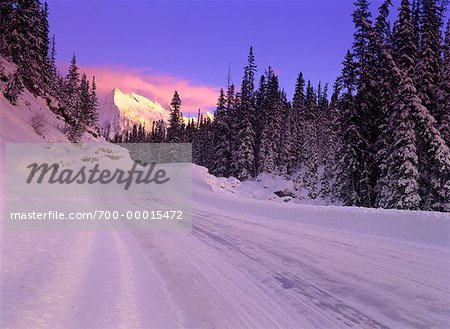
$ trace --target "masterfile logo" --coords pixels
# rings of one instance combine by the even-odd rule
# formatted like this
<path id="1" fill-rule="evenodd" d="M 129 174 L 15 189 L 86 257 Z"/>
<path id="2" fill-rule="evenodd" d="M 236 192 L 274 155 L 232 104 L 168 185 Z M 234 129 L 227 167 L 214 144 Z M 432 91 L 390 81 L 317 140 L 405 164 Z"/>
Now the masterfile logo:
<path id="1" fill-rule="evenodd" d="M 48 184 L 97 184 L 107 184 L 116 183 L 122 185 L 125 190 L 128 190 L 131 184 L 162 184 L 167 183 L 170 179 L 164 169 L 159 169 L 155 170 L 156 164 L 141 163 L 140 161 L 135 161 L 131 169 L 127 171 L 120 169 L 116 169 L 112 171 L 108 169 L 100 169 L 100 165 L 96 164 L 91 170 L 84 165 L 77 171 L 70 169 L 66 169 L 60 170 L 60 165 L 57 163 L 50 164 L 46 163 L 39 164 L 34 162 L 28 166 L 30 173 L 27 179 L 27 184 L 34 182 L 41 184 L 46 177 Z M 136 168 L 140 165 L 146 170 L 140 170 Z"/>
<path id="2" fill-rule="evenodd" d="M 5 146 L 5 216 L 7 229 L 65 229 L 102 230 L 106 229 L 137 230 L 159 228 L 191 228 L 192 165 L 190 144 L 126 144 L 116 145 L 108 143 L 82 144 L 24 143 L 16 144 L 10 143 Z"/>

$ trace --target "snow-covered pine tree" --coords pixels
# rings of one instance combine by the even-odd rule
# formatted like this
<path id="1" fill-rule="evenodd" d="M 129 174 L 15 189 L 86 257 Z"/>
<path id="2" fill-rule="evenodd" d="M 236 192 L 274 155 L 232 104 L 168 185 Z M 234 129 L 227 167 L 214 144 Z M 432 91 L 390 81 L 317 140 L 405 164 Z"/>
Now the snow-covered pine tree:
<path id="1" fill-rule="evenodd" d="M 392 36 L 391 24 L 389 20 L 390 10 L 392 6 L 392 0 L 385 0 L 379 8 L 378 11 L 378 15 L 375 20 L 374 29 L 378 36 L 381 44 L 390 44 Z"/>
<path id="2" fill-rule="evenodd" d="M 76 111 L 78 107 L 79 103 L 79 92 L 80 76 L 75 54 L 73 54 L 70 66 L 69 65 L 68 73 L 64 81 L 64 102 L 65 114 L 69 120 L 75 117 Z"/>
<path id="3" fill-rule="evenodd" d="M 23 92 L 24 88 L 22 80 L 20 74 L 16 71 L 9 79 L 3 92 L 3 94 L 8 101 L 13 105 L 17 105 L 17 103 L 18 99 Z"/>
<path id="4" fill-rule="evenodd" d="M 36 95 L 42 94 L 41 83 L 42 75 L 41 68 L 42 62 L 41 49 L 42 39 L 41 8 L 38 0 L 17 0 L 14 6 L 14 10 L 8 22 L 5 27 L 4 44 L 7 46 L 3 49 L 5 55 L 10 56 L 14 62 L 20 67 L 19 73 L 23 82 L 25 87 L 31 92 Z"/>
<path id="5" fill-rule="evenodd" d="M 402 0 L 397 21 L 395 23 L 395 34 L 393 38 L 393 49 L 394 59 L 397 66 L 399 68 L 413 80 L 415 77 L 415 63 L 418 53 L 415 40 L 415 34 L 414 27 L 412 23 L 410 3 L 409 0 Z"/>
<path id="6" fill-rule="evenodd" d="M 40 89 L 47 94 L 52 94 L 52 86 L 51 82 L 53 77 L 52 76 L 52 71 L 50 53 L 50 47 L 49 28 L 48 15 L 49 15 L 47 2 L 45 2 L 43 7 L 40 11 L 39 22 L 40 20 L 40 45 L 39 49 L 40 73 Z"/>
<path id="7" fill-rule="evenodd" d="M 280 132 L 280 143 L 279 147 L 278 168 L 278 172 L 282 175 L 287 177 L 290 173 L 290 165 L 294 159 L 292 158 L 293 152 L 293 127 L 293 118 L 291 105 L 287 98 L 286 92 L 283 90 L 280 95 L 281 109 Z"/>
<path id="8" fill-rule="evenodd" d="M 311 199 L 315 199 L 318 194 L 317 188 L 318 182 L 319 152 L 318 151 L 318 114 L 316 94 L 312 86 L 310 81 L 308 81 L 306 92 L 305 114 L 306 120 L 306 125 L 304 129 L 304 142 L 303 149 L 305 153 L 305 163 L 303 175 L 303 186 L 308 190 L 308 195 Z"/>
<path id="9" fill-rule="evenodd" d="M 291 171 L 293 172 L 297 170 L 303 164 L 304 156 L 303 146 L 304 140 L 304 135 L 303 131 L 306 125 L 305 120 L 305 94 L 304 90 L 305 86 L 305 81 L 302 72 L 299 72 L 296 83 L 294 95 L 292 103 L 293 111 L 293 146 L 294 159 L 291 165 Z"/>
<path id="10" fill-rule="evenodd" d="M 181 116 L 180 107 L 181 109 L 181 100 L 179 96 L 178 91 L 175 90 L 174 95 L 171 102 L 171 109 L 169 122 L 169 126 L 167 130 L 167 142 L 172 143 L 181 143 L 183 140 L 183 136 Z"/>
<path id="11" fill-rule="evenodd" d="M 396 105 L 398 88 L 401 82 L 401 73 L 393 60 L 392 51 L 389 44 L 383 44 L 380 37 L 380 76 L 380 93 L 382 120 L 379 127 L 380 135 L 376 145 L 375 163 L 378 168 L 378 176 L 375 188 L 376 198 L 374 206 L 388 208 L 388 199 L 391 192 L 391 188 L 388 173 L 389 160 L 393 138 L 393 132 L 390 118 L 393 112 L 397 111 Z"/>
<path id="12" fill-rule="evenodd" d="M 15 14 L 14 10 L 14 6 L 15 0 L 4 0 L 0 2 L 0 53 L 4 55 L 8 55 L 9 47 L 8 40 L 10 36 L 8 35 L 12 30 L 11 24 L 13 23 Z"/>
<path id="13" fill-rule="evenodd" d="M 97 128 L 98 128 L 98 100 L 96 92 L 97 87 L 96 86 L 96 81 L 95 76 L 93 76 L 92 81 L 90 92 L 90 98 L 89 111 L 87 114 L 86 123 L 88 127 Z"/>
<path id="14" fill-rule="evenodd" d="M 438 103 L 438 113 L 441 118 L 441 122 L 438 124 L 438 128 L 447 146 L 450 147 L 450 20 L 448 20 L 446 30 L 444 42 L 443 47 L 443 60 L 441 74 L 441 79 L 439 92 L 437 101 Z"/>
<path id="15" fill-rule="evenodd" d="M 359 197 L 362 206 L 369 207 L 373 205 L 374 199 L 374 186 L 377 179 L 376 167 L 374 165 L 374 155 L 375 151 L 374 147 L 379 134 L 378 128 L 380 117 L 379 92 L 377 72 L 376 46 L 370 36 L 374 33 L 374 28 L 372 27 L 370 11 L 368 11 L 368 1 L 358 1 L 354 16 L 354 21 L 356 29 L 354 45 L 354 56 L 356 60 L 357 76 L 357 93 L 355 99 L 355 104 L 356 108 L 354 125 L 359 129 L 358 152 L 359 171 L 358 175 L 360 180 L 359 185 Z"/>
<path id="16" fill-rule="evenodd" d="M 221 88 L 214 119 L 213 125 L 214 133 L 214 148 L 213 165 L 210 171 L 215 175 L 221 177 L 228 177 L 230 164 L 231 150 L 229 120 L 227 110 L 225 94 Z"/>
<path id="17" fill-rule="evenodd" d="M 330 118 L 328 95 L 328 85 L 326 83 L 322 91 L 321 81 L 319 84 L 317 91 L 317 101 L 318 115 L 317 126 L 318 142 L 318 146 L 319 164 L 322 165 L 324 160 L 327 156 L 328 146 L 328 137 L 330 125 Z"/>
<path id="18" fill-rule="evenodd" d="M 240 130 L 238 135 L 240 139 L 237 151 L 238 156 L 236 165 L 239 170 L 236 177 L 240 180 L 246 180 L 253 177 L 254 173 L 254 135 L 252 127 L 249 119 L 244 116 L 243 121 L 240 125 Z"/>
<path id="19" fill-rule="evenodd" d="M 196 129 L 193 118 L 190 118 L 186 127 L 185 134 L 185 142 L 188 143 L 192 143 L 196 132 Z"/>
<path id="20" fill-rule="evenodd" d="M 340 79 L 337 79 L 333 87 L 333 92 L 329 107 L 329 118 L 325 135 L 325 140 L 327 145 L 327 149 L 323 161 L 324 170 L 321 179 L 321 188 L 319 194 L 321 198 L 327 201 L 334 201 L 333 193 L 335 165 L 335 161 L 339 147 L 338 130 L 339 132 L 339 98 L 341 86 L 340 85 Z"/>
<path id="21" fill-rule="evenodd" d="M 389 208 L 413 210 L 419 209 L 421 200 L 419 193 L 419 177 L 417 147 L 417 136 L 415 130 L 414 118 L 412 113 L 422 107 L 419 99 L 416 94 L 416 90 L 413 85 L 413 81 L 409 76 L 407 72 L 403 72 L 403 78 L 398 89 L 396 108 L 391 114 L 390 125 L 393 138 L 389 156 L 387 172 L 388 179 L 387 181 L 389 190 L 387 198 L 382 206 Z"/>
<path id="22" fill-rule="evenodd" d="M 75 92 L 77 96 L 77 102 L 76 106 L 72 109 L 71 114 L 71 125 L 69 128 L 68 137 L 70 141 L 75 142 L 79 142 L 82 136 L 86 130 L 87 119 L 90 109 L 90 96 L 89 83 L 85 74 L 83 74 L 80 81 L 79 85 L 79 89 Z"/>
<path id="23" fill-rule="evenodd" d="M 368 42 L 368 37 L 371 32 L 371 13 L 369 9 L 369 0 L 356 0 L 355 4 L 356 8 L 352 15 L 355 28 L 353 45 L 352 45 L 355 67 L 356 83 L 358 83 L 361 75 L 364 71 L 367 63 L 367 55 L 369 55 Z"/>
<path id="24" fill-rule="evenodd" d="M 267 85 L 266 74 L 262 74 L 260 78 L 258 89 L 257 89 L 255 94 L 256 103 L 255 108 L 256 106 L 257 112 L 256 121 L 254 126 L 255 142 L 255 157 L 256 175 L 260 175 L 260 164 L 261 162 L 259 158 L 261 150 L 261 142 L 263 133 L 263 129 L 266 123 L 268 117 L 267 110 Z"/>
<path id="25" fill-rule="evenodd" d="M 441 69 L 441 48 L 442 40 L 441 29 L 443 25 L 443 19 L 441 9 L 437 0 L 422 0 L 421 31 L 421 41 L 416 70 L 417 77 L 416 81 L 417 83 L 418 95 L 424 105 L 436 121 L 438 127 L 442 121 L 441 113 L 439 113 L 437 103 Z"/>
<path id="26" fill-rule="evenodd" d="M 420 24 L 421 10 L 421 6 L 420 4 L 421 0 L 413 0 L 411 10 L 411 24 L 413 25 L 414 35 L 414 41 L 417 49 L 421 48 L 420 47 Z"/>
<path id="27" fill-rule="evenodd" d="M 59 82 L 61 78 L 56 65 L 56 39 L 55 35 L 53 35 L 51 44 L 51 48 L 49 61 L 50 77 L 50 83 L 49 87 L 50 91 L 49 90 L 50 95 L 51 95 L 57 99 L 61 100 L 61 93 L 62 89 Z"/>
<path id="28" fill-rule="evenodd" d="M 354 92 L 356 84 L 356 66 L 353 60 L 353 55 L 348 51 L 343 62 L 342 79 L 343 94 L 340 99 L 339 118 L 338 120 L 340 129 L 338 135 L 340 147 L 336 159 L 336 179 L 334 192 L 336 197 L 342 201 L 345 205 L 352 206 L 361 206 L 360 189 L 360 146 L 361 140 L 359 124 L 359 115 L 355 106 Z"/>
<path id="29" fill-rule="evenodd" d="M 262 129 L 258 157 L 258 173 L 275 173 L 277 169 L 280 138 L 281 118 L 282 106 L 280 97 L 279 84 L 278 79 L 270 67 L 266 71 L 266 76 L 265 80 L 267 81 L 265 100 L 260 110 L 265 114 Z"/>
<path id="30" fill-rule="evenodd" d="M 233 157 L 233 164 L 234 168 L 233 173 L 239 179 L 247 179 L 253 177 L 255 173 L 255 157 L 254 153 L 255 149 L 255 138 L 251 120 L 252 119 L 252 115 L 255 111 L 254 78 L 256 68 L 254 56 L 252 47 L 251 46 L 248 58 L 248 62 L 244 71 L 244 77 L 242 83 L 239 104 L 235 113 L 235 127 L 237 136 L 235 150 L 236 153 Z"/>

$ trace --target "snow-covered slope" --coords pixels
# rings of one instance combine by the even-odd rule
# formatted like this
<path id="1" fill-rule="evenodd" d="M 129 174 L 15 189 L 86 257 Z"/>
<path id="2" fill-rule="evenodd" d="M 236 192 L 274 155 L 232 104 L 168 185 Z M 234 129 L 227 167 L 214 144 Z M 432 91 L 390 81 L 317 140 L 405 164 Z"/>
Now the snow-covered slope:
<path id="1" fill-rule="evenodd" d="M 3 92 L 6 82 L 0 80 L 0 144 L 8 143 L 27 142 L 33 143 L 46 142 L 69 142 L 65 134 L 65 128 L 66 124 L 63 118 L 51 111 L 47 105 L 46 100 L 40 97 L 36 97 L 26 89 L 19 98 L 17 104 L 13 105 L 4 97 Z M 11 76 L 17 68 L 16 65 L 11 63 L 0 57 L 0 64 L 4 67 L 6 76 Z M 83 137 L 83 141 L 104 141 L 104 138 L 97 138 L 87 132 Z"/>
<path id="2" fill-rule="evenodd" d="M 99 116 L 99 123 L 102 133 L 105 134 L 109 131 L 109 138 L 124 131 L 131 130 L 134 124 L 141 124 L 147 127 L 151 127 L 153 121 L 163 120 L 167 122 L 169 117 L 170 112 L 157 102 L 152 101 L 140 95 L 133 93 L 125 93 L 115 87 L 99 104 L 100 111 Z"/>

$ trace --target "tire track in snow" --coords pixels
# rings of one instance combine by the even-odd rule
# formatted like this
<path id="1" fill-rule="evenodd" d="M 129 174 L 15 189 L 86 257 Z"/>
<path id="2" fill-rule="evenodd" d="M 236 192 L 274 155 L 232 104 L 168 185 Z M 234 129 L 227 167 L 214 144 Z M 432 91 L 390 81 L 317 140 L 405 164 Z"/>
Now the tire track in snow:
<path id="1" fill-rule="evenodd" d="M 83 283 L 82 278 L 84 275 L 84 269 L 77 266 L 86 262 L 89 260 L 93 246 L 93 233 L 82 233 L 70 232 L 69 234 L 76 236 L 76 243 L 73 245 L 65 245 L 65 252 L 61 254 L 61 258 L 52 258 L 50 264 L 48 259 L 40 264 L 43 271 L 54 270 L 49 276 L 44 277 L 45 280 L 39 281 L 24 278 L 24 284 L 33 284 L 32 290 L 34 292 L 17 300 L 17 296 L 8 298 L 8 310 L 2 310 L 2 323 L 3 328 L 55 328 L 66 322 L 67 316 L 73 311 L 73 306 L 72 301 Z M 34 271 L 28 273 L 33 276 Z"/>
<path id="2" fill-rule="evenodd" d="M 240 251 L 247 259 L 242 260 L 241 266 L 248 264 L 257 264 L 254 273 L 262 273 L 266 269 L 278 269 L 288 271 L 278 276 L 279 283 L 286 286 L 291 291 L 299 290 L 293 296 L 303 299 L 307 293 L 306 302 L 315 302 L 313 308 L 327 310 L 339 318 L 348 322 L 343 315 L 347 315 L 353 324 L 359 321 L 359 328 L 365 323 L 369 328 L 377 324 L 373 321 L 374 317 L 391 324 L 393 319 L 400 323 L 408 323 L 408 326 L 419 327 L 434 321 L 422 317 L 418 314 L 410 314 L 406 317 L 401 315 L 403 312 L 376 304 L 376 297 L 364 296 L 367 300 L 361 300 L 356 303 L 347 297 L 345 301 L 336 296 L 342 295 L 342 290 L 332 288 L 337 282 L 341 287 L 346 286 L 350 296 L 355 295 L 348 289 L 357 289 L 357 292 L 370 291 L 367 287 L 362 285 L 367 278 L 373 277 L 380 282 L 376 275 L 371 276 L 366 274 L 357 282 L 339 275 L 334 283 L 329 280 L 337 268 L 346 269 L 342 265 L 342 261 L 347 262 L 353 257 L 351 250 L 341 247 L 337 244 L 333 246 L 333 241 L 329 242 L 325 239 L 309 241 L 309 245 L 304 244 L 309 238 L 301 235 L 296 237 L 290 232 L 282 231 L 278 237 L 269 226 L 263 231 L 255 229 L 244 230 L 246 220 L 212 215 L 205 212 L 201 221 L 197 221 L 198 226 L 204 227 L 203 231 L 210 231 L 206 236 L 213 239 L 217 247 L 223 251 L 232 250 L 224 256 L 239 261 L 238 254 L 231 251 Z M 315 270 L 310 271 L 311 263 L 300 262 L 297 268 L 287 262 L 285 256 L 281 256 L 275 251 L 290 249 L 286 257 L 299 261 L 300 257 L 295 251 L 296 246 L 306 247 L 305 251 L 301 252 L 302 257 L 307 252 L 317 260 L 320 253 L 326 262 L 319 262 Z M 408 282 L 410 278 L 405 275 L 398 276 L 395 270 L 397 266 L 391 268 L 382 266 L 378 271 L 383 282 L 395 282 L 396 278 L 402 280 L 399 292 L 404 292 L 405 288 L 410 289 Z M 359 269 L 367 268 L 367 273 L 373 273 L 377 266 L 369 262 L 360 263 L 356 259 L 350 267 L 352 272 L 362 273 Z M 366 260 L 373 252 L 377 253 L 378 249 L 369 249 L 364 252 Z M 392 244 L 397 247 L 405 245 L 382 241 L 374 241 L 383 245 Z M 396 296 L 384 287 L 379 287 L 377 291 L 388 292 L 388 296 Z M 239 236 L 243 243 L 230 246 L 235 238 Z M 210 234 L 218 228 L 224 228 L 213 233 L 221 239 L 214 239 Z M 422 291 L 429 292 L 429 287 L 421 285 Z M 359 240 L 353 247 L 357 250 L 361 245 Z M 355 309 L 350 305 L 357 305 L 357 309 L 363 308 L 362 312 Z M 232 226 L 223 224 L 232 222 L 236 224 Z M 322 286 L 318 290 L 317 285 L 322 281 Z M 363 307 L 372 302 L 371 308 Z M 220 246 L 222 241 L 226 241 L 225 246 Z M 313 290 L 315 291 L 318 298 L 314 298 Z M 268 288 L 269 284 L 267 282 L 263 288 Z M 379 311 L 386 312 L 381 317 Z M 302 275 L 295 277 L 295 272 Z M 278 238 L 278 244 L 269 242 L 274 242 Z M 432 253 L 442 253 L 436 250 Z M 405 295 L 405 301 L 410 300 Z M 379 328 L 384 324 L 378 323 Z M 398 269 L 402 269 L 402 265 L 399 265 Z M 298 286 L 295 282 L 303 284 Z M 290 294 L 285 292 L 285 297 Z M 445 270 L 439 274 L 445 274 Z M 317 282 L 315 288 L 313 282 Z M 321 299 L 325 302 L 320 304 Z M 360 254 L 362 260 L 364 255 Z"/>
<path id="3" fill-rule="evenodd" d="M 117 244 L 120 262 L 121 281 L 119 305 L 121 320 L 116 327 L 125 329 L 132 328 L 148 328 L 149 326 L 161 328 L 174 328 L 179 327 L 171 316 L 175 314 L 174 307 L 170 302 L 169 296 L 164 289 L 163 283 L 160 277 L 154 270 L 149 261 L 139 248 L 130 232 L 115 232 L 114 239 Z"/>

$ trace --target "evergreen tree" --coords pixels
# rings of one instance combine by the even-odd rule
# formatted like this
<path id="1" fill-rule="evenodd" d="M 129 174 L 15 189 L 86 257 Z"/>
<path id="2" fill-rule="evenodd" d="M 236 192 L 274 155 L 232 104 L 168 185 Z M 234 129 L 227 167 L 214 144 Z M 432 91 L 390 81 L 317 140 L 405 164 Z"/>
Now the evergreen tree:
<path id="1" fill-rule="evenodd" d="M 444 43 L 443 48 L 443 61 L 441 75 L 441 80 L 439 92 L 437 102 L 438 100 L 438 107 L 437 111 L 442 121 L 438 124 L 438 128 L 440 132 L 442 137 L 446 143 L 449 148 L 450 146 L 450 19 L 447 24 Z"/>
<path id="2" fill-rule="evenodd" d="M 260 142 L 258 158 L 259 159 L 258 168 L 258 173 L 275 173 L 277 168 L 279 147 L 281 135 L 280 133 L 281 123 L 281 117 L 282 107 L 280 95 L 278 79 L 271 69 L 270 66 L 266 73 L 267 86 L 266 95 L 266 99 L 264 102 L 262 112 L 265 112 L 265 119 L 263 123 L 261 140 Z"/>
<path id="3" fill-rule="evenodd" d="M 392 6 L 392 0 L 385 0 L 379 8 L 379 14 L 376 18 L 374 28 L 380 39 L 380 42 L 384 44 L 390 44 L 392 36 L 391 26 L 389 21 L 390 9 Z"/>
<path id="4" fill-rule="evenodd" d="M 394 49 L 395 61 L 398 67 L 406 73 L 411 78 L 415 77 L 414 67 L 417 56 L 417 52 L 414 28 L 411 19 L 411 12 L 409 0 L 402 0 L 398 18 L 396 25 L 396 32 L 394 38 Z"/>
<path id="5" fill-rule="evenodd" d="M 390 208 L 414 210 L 419 209 L 421 199 L 419 193 L 419 181 L 417 146 L 417 137 L 415 132 L 414 119 L 412 113 L 421 107 L 420 102 L 416 94 L 412 79 L 406 73 L 399 91 L 397 110 L 392 112 L 390 125 L 395 129 L 391 129 L 393 137 L 388 169 L 389 185 L 390 194 L 386 201 L 385 206 Z"/>
<path id="6" fill-rule="evenodd" d="M 213 166 L 211 172 L 215 175 L 221 177 L 228 177 L 229 173 L 231 153 L 231 150 L 229 122 L 227 110 L 225 94 L 221 88 L 214 119 L 214 147 Z"/>
<path id="7" fill-rule="evenodd" d="M 293 144 L 293 114 L 290 102 L 287 99 L 286 93 L 282 90 L 280 98 L 281 106 L 280 135 L 279 155 L 278 160 L 278 171 L 281 175 L 288 176 L 291 172 L 291 164 L 294 159 Z"/>
<path id="8" fill-rule="evenodd" d="M 238 134 L 240 138 L 240 142 L 238 146 L 237 153 L 238 155 L 236 164 L 238 169 L 237 176 L 238 180 L 247 180 L 253 176 L 254 164 L 254 155 L 253 151 L 254 147 L 254 134 L 249 119 L 244 117 L 240 127 L 242 127 Z"/>
<path id="9" fill-rule="evenodd" d="M 169 126 L 167 130 L 167 141 L 173 143 L 181 143 L 183 140 L 181 112 L 180 111 L 181 104 L 181 100 L 177 91 L 175 91 L 171 104 L 171 110 L 169 122 Z"/>
<path id="10" fill-rule="evenodd" d="M 76 118 L 77 109 L 79 105 L 80 100 L 79 98 L 79 94 L 80 76 L 75 54 L 73 54 L 70 67 L 69 68 L 68 73 L 64 82 L 64 101 L 65 113 L 69 120 Z"/>
<path id="11" fill-rule="evenodd" d="M 44 6 L 40 12 L 40 43 L 40 56 L 39 61 L 41 66 L 41 70 L 40 89 L 44 91 L 49 94 L 52 92 L 51 84 L 52 76 L 51 58 L 49 57 L 50 53 L 49 24 L 48 21 L 48 5 L 45 1 Z"/>
<path id="12" fill-rule="evenodd" d="M 304 175 L 303 180 L 304 186 L 308 191 L 308 195 L 311 199 L 315 199 L 318 194 L 317 188 L 318 182 L 318 168 L 319 164 L 318 143 L 318 131 L 317 127 L 318 117 L 316 94 L 309 80 L 308 82 L 306 93 L 306 102 L 305 106 L 306 110 L 306 126 L 304 130 L 305 136 L 303 149 L 307 158 L 304 168 Z"/>
<path id="13" fill-rule="evenodd" d="M 443 23 L 439 5 L 437 0 L 423 0 L 421 22 L 421 42 L 416 72 L 417 72 L 417 79 L 418 95 L 424 105 L 435 119 L 438 126 L 442 121 L 442 115 L 438 111 L 437 100 L 441 69 L 441 43 L 442 45 L 441 28 Z"/>
<path id="14" fill-rule="evenodd" d="M 20 73 L 19 75 L 16 71 L 13 75 L 9 80 L 6 85 L 5 89 L 3 92 L 3 94 L 8 101 L 13 105 L 17 105 L 17 103 L 18 99 L 23 92 L 24 88 L 21 78 Z"/>
<path id="15" fill-rule="evenodd" d="M 8 33 L 11 33 L 13 29 L 12 24 L 15 18 L 14 5 L 16 1 L 14 0 L 4 0 L 0 2 L 0 53 L 4 55 L 8 55 L 9 47 L 8 41 L 9 37 Z"/>
<path id="16" fill-rule="evenodd" d="M 321 178 L 321 187 L 319 195 L 323 199 L 329 201 L 334 200 L 333 195 L 334 195 L 333 190 L 334 183 L 335 161 L 339 147 L 338 130 L 339 132 L 339 107 L 340 81 L 339 79 L 334 83 L 333 92 L 329 108 L 329 113 L 330 117 L 327 125 L 328 129 L 326 129 L 326 137 L 327 151 L 323 159 L 324 171 Z"/>
<path id="17" fill-rule="evenodd" d="M 298 169 L 303 162 L 304 158 L 303 146 L 304 140 L 304 136 L 303 131 L 305 128 L 305 94 L 304 90 L 305 86 L 305 81 L 302 72 L 299 72 L 296 83 L 294 95 L 292 104 L 293 110 L 293 144 L 294 160 L 291 164 L 291 171 Z"/>
<path id="18" fill-rule="evenodd" d="M 368 37 L 371 31 L 371 13 L 369 9 L 369 0 L 356 0 L 355 4 L 356 8 L 353 14 L 353 21 L 355 25 L 354 40 L 352 48 L 353 48 L 353 55 L 355 58 L 355 73 L 358 82 L 362 72 L 364 72 L 367 61 L 367 55 L 369 55 L 368 44 Z"/>
<path id="19" fill-rule="evenodd" d="M 96 83 L 95 76 L 93 76 L 90 92 L 89 97 L 89 108 L 88 106 L 89 111 L 86 114 L 86 125 L 90 127 L 97 128 L 98 120 L 98 101 L 96 92 L 97 86 L 96 88 Z"/>
<path id="20" fill-rule="evenodd" d="M 24 86 L 34 94 L 39 95 L 42 91 L 42 85 L 41 81 L 42 77 L 41 69 L 44 63 L 41 54 L 41 46 L 43 42 L 42 37 L 43 36 L 41 18 L 41 10 L 39 1 L 35 0 L 17 0 L 14 11 L 10 18 L 9 22 L 5 27 L 4 43 L 7 47 L 3 51 L 7 56 L 11 56 L 12 60 L 20 67 L 19 73 L 24 84 Z"/>
<path id="21" fill-rule="evenodd" d="M 339 117 L 338 121 L 340 126 L 338 137 L 340 141 L 340 146 L 336 160 L 336 179 L 335 196 L 339 199 L 346 205 L 353 206 L 361 206 L 360 189 L 361 174 L 360 169 L 360 147 L 361 139 L 359 125 L 359 116 L 355 104 L 355 98 L 353 94 L 356 83 L 356 65 L 350 52 L 348 51 L 343 63 L 342 78 L 342 83 L 344 92 L 340 100 Z"/>
<path id="22" fill-rule="evenodd" d="M 234 167 L 231 173 L 239 179 L 247 179 L 253 177 L 255 173 L 255 138 L 252 123 L 254 118 L 255 108 L 254 81 L 254 77 L 256 69 L 255 61 L 252 48 L 251 46 L 248 58 L 248 63 L 245 67 L 238 107 L 235 114 L 235 128 L 237 133 L 236 144 L 234 148 L 236 153 L 233 156 Z"/>

